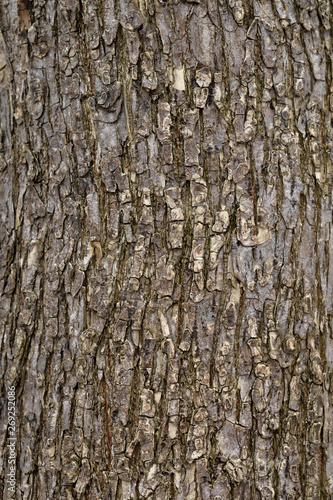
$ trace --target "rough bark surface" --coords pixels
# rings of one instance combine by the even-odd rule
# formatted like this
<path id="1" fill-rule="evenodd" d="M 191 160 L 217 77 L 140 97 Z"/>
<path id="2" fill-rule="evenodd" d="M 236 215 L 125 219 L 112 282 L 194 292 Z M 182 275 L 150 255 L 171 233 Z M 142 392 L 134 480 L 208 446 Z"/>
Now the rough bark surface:
<path id="1" fill-rule="evenodd" d="M 2 0 L 0 50 L 1 180 L 1 350 L 0 497 L 10 498 L 4 479 L 7 472 L 7 387 L 17 387 L 17 499 L 154 499 L 158 500 L 333 499 L 333 349 L 332 108 L 332 6 L 329 0 L 48 0 Z"/>

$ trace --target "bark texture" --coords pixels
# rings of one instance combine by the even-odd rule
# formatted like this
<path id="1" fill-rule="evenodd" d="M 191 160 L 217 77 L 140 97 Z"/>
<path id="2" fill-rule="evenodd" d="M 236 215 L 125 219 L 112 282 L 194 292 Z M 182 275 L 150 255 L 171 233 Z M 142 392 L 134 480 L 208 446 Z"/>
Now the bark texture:
<path id="1" fill-rule="evenodd" d="M 17 387 L 17 499 L 55 500 L 150 499 L 162 500 L 333 499 L 333 305 L 332 152 L 332 4 L 327 0 L 1 0 L 0 76 L 1 154 L 1 352 L 0 495 L 7 500 L 6 397 L 9 386 Z"/>

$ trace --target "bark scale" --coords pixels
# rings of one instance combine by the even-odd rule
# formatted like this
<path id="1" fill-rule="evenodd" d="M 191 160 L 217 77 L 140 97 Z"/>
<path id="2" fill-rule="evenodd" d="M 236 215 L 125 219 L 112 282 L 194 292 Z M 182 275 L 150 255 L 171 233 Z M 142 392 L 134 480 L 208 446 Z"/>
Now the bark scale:
<path id="1" fill-rule="evenodd" d="M 0 49 L 1 183 L 1 352 L 0 495 L 6 499 L 204 499 L 333 499 L 332 298 L 333 284 L 332 185 L 332 7 L 329 0 L 204 0 L 200 1 L 94 0 L 2 0 Z M 17 406 L 16 493 L 12 497 L 4 478 L 8 471 L 7 393 L 10 386 L 16 387 Z"/>

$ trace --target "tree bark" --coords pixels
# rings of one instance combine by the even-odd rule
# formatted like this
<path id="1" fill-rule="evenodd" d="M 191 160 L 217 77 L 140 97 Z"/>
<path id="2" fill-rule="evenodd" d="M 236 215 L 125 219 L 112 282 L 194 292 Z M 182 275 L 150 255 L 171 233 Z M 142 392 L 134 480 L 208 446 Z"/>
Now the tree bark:
<path id="1" fill-rule="evenodd" d="M 158 500 L 333 499 L 333 349 L 332 108 L 332 6 L 329 0 L 48 0 L 2 0 L 0 49 L 1 137 L 1 360 L 0 497 L 5 498 L 48 500 L 154 499 Z M 15 387 L 16 407 L 16 493 L 8 488 L 8 392 Z"/>

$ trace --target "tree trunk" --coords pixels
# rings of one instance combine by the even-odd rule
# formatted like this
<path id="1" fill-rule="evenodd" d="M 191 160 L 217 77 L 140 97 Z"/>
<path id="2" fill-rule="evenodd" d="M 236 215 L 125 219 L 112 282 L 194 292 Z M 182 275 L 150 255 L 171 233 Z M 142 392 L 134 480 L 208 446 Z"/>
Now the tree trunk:
<path id="1" fill-rule="evenodd" d="M 1 455 L 0 497 L 41 500 L 156 499 L 160 500 L 333 499 L 333 349 L 332 108 L 332 6 L 329 0 L 58 0 L 2 0 L 0 49 L 1 183 Z M 10 449 L 9 401 L 16 394 L 16 440 Z M 10 470 L 10 454 L 13 448 L 17 464 Z M 16 491 L 10 488 L 10 473 L 15 475 Z"/>

